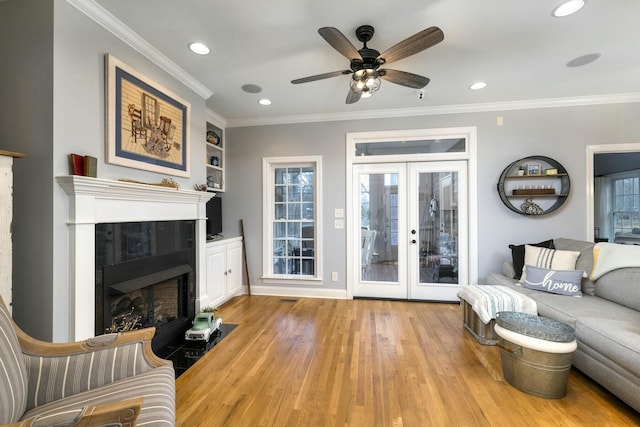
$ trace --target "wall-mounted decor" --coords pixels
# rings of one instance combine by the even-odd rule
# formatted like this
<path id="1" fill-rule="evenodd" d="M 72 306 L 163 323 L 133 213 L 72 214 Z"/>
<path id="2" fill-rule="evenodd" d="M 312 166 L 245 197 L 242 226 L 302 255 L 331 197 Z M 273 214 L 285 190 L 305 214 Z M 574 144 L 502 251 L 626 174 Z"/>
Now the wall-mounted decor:
<path id="1" fill-rule="evenodd" d="M 190 104 L 161 86 L 139 74 L 111 55 L 105 55 L 107 132 L 106 141 L 108 163 L 183 177 L 190 177 L 190 145 L 188 136 Z"/>
<path id="2" fill-rule="evenodd" d="M 569 196 L 570 190 L 570 180 L 566 169 L 557 161 L 546 156 L 534 155 L 517 160 L 508 165 L 501 174 L 497 186 L 498 193 L 503 203 L 511 210 L 519 214 L 534 216 L 540 216 L 553 212 L 562 206 Z M 523 175 L 519 173 L 523 164 L 527 165 L 527 174 Z M 550 170 L 554 173 L 545 173 Z M 545 174 L 540 173 L 544 170 Z"/>

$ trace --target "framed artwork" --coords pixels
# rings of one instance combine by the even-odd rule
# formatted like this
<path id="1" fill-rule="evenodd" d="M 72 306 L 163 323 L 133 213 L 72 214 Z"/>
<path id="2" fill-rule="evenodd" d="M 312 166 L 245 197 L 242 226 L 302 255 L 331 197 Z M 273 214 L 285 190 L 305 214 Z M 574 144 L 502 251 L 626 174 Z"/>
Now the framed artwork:
<path id="1" fill-rule="evenodd" d="M 105 55 L 107 134 L 106 135 L 106 158 L 108 163 L 182 177 L 190 177 L 190 143 L 188 137 L 190 104 L 161 86 L 134 71 L 112 55 Z"/>
<path id="2" fill-rule="evenodd" d="M 527 175 L 541 175 L 541 165 L 539 164 L 528 164 L 527 167 Z"/>

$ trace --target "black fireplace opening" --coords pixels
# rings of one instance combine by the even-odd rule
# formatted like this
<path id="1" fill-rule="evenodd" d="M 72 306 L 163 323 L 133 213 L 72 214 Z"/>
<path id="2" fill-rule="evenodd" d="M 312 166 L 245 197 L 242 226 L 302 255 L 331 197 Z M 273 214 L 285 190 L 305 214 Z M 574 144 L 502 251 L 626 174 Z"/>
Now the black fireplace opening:
<path id="1" fill-rule="evenodd" d="M 157 329 L 152 342 L 152 349 L 157 352 L 181 337 L 190 326 L 195 312 L 195 221 L 160 221 L 154 222 L 96 224 L 96 278 L 95 331 L 96 335 L 113 332 L 124 332 L 153 326 Z"/>

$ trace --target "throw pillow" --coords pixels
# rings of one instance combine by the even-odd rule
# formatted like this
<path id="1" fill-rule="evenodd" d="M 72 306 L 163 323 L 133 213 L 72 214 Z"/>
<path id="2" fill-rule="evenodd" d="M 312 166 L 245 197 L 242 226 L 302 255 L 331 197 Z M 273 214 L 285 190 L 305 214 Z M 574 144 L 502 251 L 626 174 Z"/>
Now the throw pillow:
<path id="1" fill-rule="evenodd" d="M 584 272 L 580 270 L 560 270 L 540 268 L 526 264 L 526 278 L 523 287 L 540 291 L 563 295 L 578 297 L 582 297 L 581 286 L 582 276 Z"/>
<path id="2" fill-rule="evenodd" d="M 514 245 L 512 244 L 508 246 L 511 250 L 512 254 L 512 260 L 513 268 L 515 273 L 513 278 L 519 280 L 521 276 L 524 265 L 525 249 L 526 244 L 518 245 Z M 527 245 L 548 248 L 554 249 L 554 240 L 547 240 L 537 243 L 531 243 Z"/>
<path id="3" fill-rule="evenodd" d="M 524 262 L 525 266 L 522 271 L 520 283 L 524 283 L 526 279 L 526 266 L 529 265 L 536 267 L 558 270 L 575 270 L 576 261 L 580 254 L 580 251 L 566 251 L 537 247 L 535 246 L 525 245 L 525 258 Z"/>

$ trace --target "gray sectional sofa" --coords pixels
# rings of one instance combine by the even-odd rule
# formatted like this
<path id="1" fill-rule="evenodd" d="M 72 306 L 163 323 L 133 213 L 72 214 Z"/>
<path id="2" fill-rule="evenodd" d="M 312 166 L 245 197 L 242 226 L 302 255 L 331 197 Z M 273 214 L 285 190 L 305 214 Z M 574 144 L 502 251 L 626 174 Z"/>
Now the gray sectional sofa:
<path id="1" fill-rule="evenodd" d="M 579 298 L 543 292 L 518 286 L 510 260 L 504 264 L 502 273 L 492 273 L 487 278 L 487 284 L 507 286 L 527 295 L 536 301 L 539 315 L 561 321 L 573 327 L 575 331 L 578 347 L 573 357 L 573 366 L 592 378 L 635 409 L 640 412 L 640 268 L 622 268 L 608 272 L 593 282 L 588 278 L 582 278 L 582 288 L 583 296 Z M 593 251 L 594 243 L 563 238 L 553 240 L 555 249 L 562 250 L 579 251 L 580 255 L 576 264 L 576 269 L 591 273 L 593 265 Z"/>

